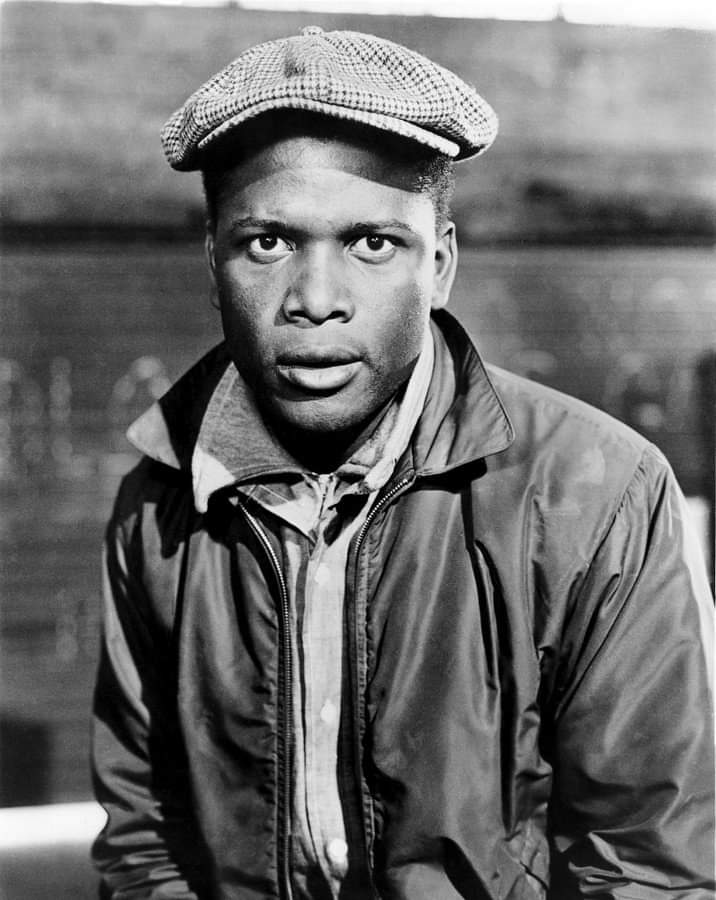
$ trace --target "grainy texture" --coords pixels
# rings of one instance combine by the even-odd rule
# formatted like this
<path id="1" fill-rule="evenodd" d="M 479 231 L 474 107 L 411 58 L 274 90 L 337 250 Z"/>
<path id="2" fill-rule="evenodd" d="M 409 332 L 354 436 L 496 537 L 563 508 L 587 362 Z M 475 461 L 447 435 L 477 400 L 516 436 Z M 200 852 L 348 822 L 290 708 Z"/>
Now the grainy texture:
<path id="1" fill-rule="evenodd" d="M 1 621 L 3 765 L 0 769 L 0 804 L 89 797 L 86 751 L 87 720 L 97 645 L 99 548 L 119 476 L 134 461 L 123 429 L 168 383 L 220 337 L 218 314 L 209 306 L 201 247 L 187 245 L 150 249 L 109 247 L 7 251 L 4 257 L 0 301 L 0 475 L 0 571 Z M 699 406 L 701 392 L 694 367 L 716 347 L 716 279 L 710 253 L 697 251 L 651 251 L 556 250 L 550 251 L 464 252 L 452 305 L 488 359 L 604 407 L 655 440 L 668 455 L 687 493 L 709 496 L 712 474 L 705 433 L 709 420 Z"/>
<path id="2" fill-rule="evenodd" d="M 309 24 L 373 32 L 426 54 L 475 85 L 500 115 L 500 136 L 485 157 L 460 166 L 456 208 L 463 242 L 515 238 L 591 238 L 606 234 L 634 239 L 680 235 L 702 239 L 716 233 L 716 159 L 712 151 L 716 134 L 713 88 L 716 78 L 716 36 L 712 33 L 665 30 L 432 18 L 255 12 L 237 8 L 194 9 L 27 3 L 6 3 L 0 40 L 0 79 L 4 104 L 2 136 L 3 214 L 7 221 L 185 227 L 188 220 L 202 220 L 199 179 L 174 174 L 165 163 L 159 140 L 160 127 L 189 94 L 220 68 L 254 43 L 296 33 Z"/>

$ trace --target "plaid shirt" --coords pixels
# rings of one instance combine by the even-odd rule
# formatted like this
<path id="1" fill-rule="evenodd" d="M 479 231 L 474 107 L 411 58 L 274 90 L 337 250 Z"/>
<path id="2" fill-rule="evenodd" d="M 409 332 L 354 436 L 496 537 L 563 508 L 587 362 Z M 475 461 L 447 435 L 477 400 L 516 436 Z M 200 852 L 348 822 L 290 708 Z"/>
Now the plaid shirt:
<path id="1" fill-rule="evenodd" d="M 269 529 L 280 534 L 291 611 L 293 668 L 301 676 L 295 680 L 293 701 L 294 747 L 292 838 L 295 895 L 311 900 L 315 878 L 326 882 L 336 899 L 349 862 L 344 816 L 337 783 L 337 750 L 341 709 L 343 612 L 347 555 L 351 539 L 361 527 L 380 488 L 388 481 L 397 461 L 406 448 L 423 407 L 432 372 L 434 350 L 430 332 L 408 385 L 397 395 L 370 438 L 333 474 L 302 473 L 301 478 L 272 475 L 235 487 L 250 504 L 253 512 Z M 246 409 L 235 409 L 246 389 L 234 367 L 230 366 L 216 389 L 208 407 L 194 459 L 194 483 L 198 508 L 204 507 L 211 493 L 236 482 L 229 465 L 236 448 L 225 425 L 239 415 L 244 429 Z M 257 419 L 253 427 L 264 430 L 264 424 Z M 263 457 L 269 468 L 274 459 Z M 275 460 L 279 470 L 282 458 Z"/>

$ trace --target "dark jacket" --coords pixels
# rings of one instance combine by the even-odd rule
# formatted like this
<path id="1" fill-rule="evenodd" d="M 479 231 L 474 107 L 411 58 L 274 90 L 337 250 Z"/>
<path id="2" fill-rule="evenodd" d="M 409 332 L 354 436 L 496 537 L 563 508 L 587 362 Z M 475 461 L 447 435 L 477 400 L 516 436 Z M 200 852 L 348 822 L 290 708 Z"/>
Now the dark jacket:
<path id="1" fill-rule="evenodd" d="M 710 596 L 684 517 L 683 498 L 661 453 L 629 429 L 578 401 L 496 369 L 486 370 L 461 327 L 446 313 L 436 315 L 436 364 L 426 404 L 409 449 L 351 548 L 347 576 L 344 695 L 339 776 L 342 797 L 364 826 L 350 838 L 354 862 L 345 895 L 406 900 L 567 898 L 705 900 L 713 890 L 713 732 L 707 676 Z M 195 511 L 188 467 L 203 411 L 228 358 L 220 346 L 163 397 L 146 445 L 151 452 L 124 481 L 107 534 L 104 644 L 95 703 L 94 758 L 96 789 L 110 819 L 94 850 L 108 896 L 127 898 L 285 898 L 291 774 L 290 651 L 279 543 L 228 490 L 214 496 L 205 516 Z"/>

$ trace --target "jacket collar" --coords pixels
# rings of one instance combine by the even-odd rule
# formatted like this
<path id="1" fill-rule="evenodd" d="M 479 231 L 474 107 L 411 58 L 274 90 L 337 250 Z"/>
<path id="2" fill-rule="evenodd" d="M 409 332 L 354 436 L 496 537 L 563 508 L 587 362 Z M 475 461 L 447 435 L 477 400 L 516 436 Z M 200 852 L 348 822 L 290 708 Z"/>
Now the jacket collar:
<path id="1" fill-rule="evenodd" d="M 417 425 L 413 440 L 413 463 L 416 476 L 430 476 L 466 465 L 507 449 L 514 440 L 514 431 L 504 406 L 473 343 L 459 322 L 445 310 L 433 311 L 432 324 L 436 350 L 433 375 L 422 416 Z"/>
<path id="2" fill-rule="evenodd" d="M 502 403 L 474 346 L 464 330 L 448 312 L 434 312 L 431 325 L 435 344 L 434 368 L 424 407 L 412 438 L 410 467 L 417 476 L 434 475 L 478 460 L 508 448 L 514 437 L 512 427 Z M 143 454 L 174 468 L 192 471 L 192 461 L 203 424 L 213 398 L 231 364 L 226 346 L 222 343 L 213 349 L 174 384 L 172 388 L 129 427 L 128 438 Z M 224 423 L 227 427 L 240 430 L 247 459 L 258 461 L 271 455 L 271 471 L 300 474 L 301 469 L 266 429 L 241 428 L 243 420 L 255 422 L 259 414 L 250 391 L 244 387 L 245 407 L 231 403 L 233 421 Z M 243 478 L 259 477 L 267 470 L 254 461 L 241 473 Z"/>

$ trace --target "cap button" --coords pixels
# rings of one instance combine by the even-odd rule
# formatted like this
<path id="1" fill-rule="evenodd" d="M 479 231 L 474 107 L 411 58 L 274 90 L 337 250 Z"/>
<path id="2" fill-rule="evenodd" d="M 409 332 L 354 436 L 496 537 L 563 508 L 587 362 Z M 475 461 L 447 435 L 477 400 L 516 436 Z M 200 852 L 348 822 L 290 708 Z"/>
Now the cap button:
<path id="1" fill-rule="evenodd" d="M 307 26 L 301 29 L 302 36 L 308 36 L 322 34 L 324 33 L 324 29 L 319 26 Z"/>

